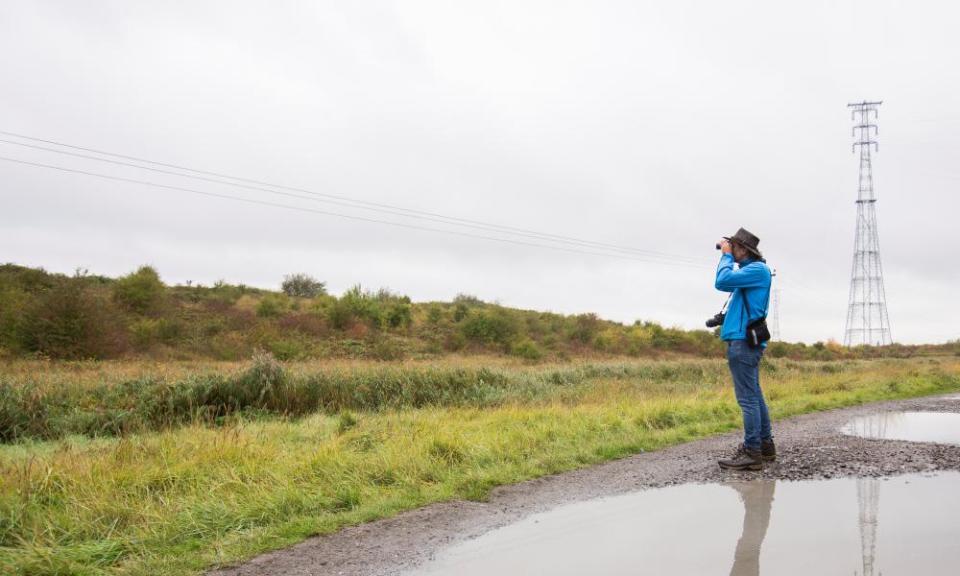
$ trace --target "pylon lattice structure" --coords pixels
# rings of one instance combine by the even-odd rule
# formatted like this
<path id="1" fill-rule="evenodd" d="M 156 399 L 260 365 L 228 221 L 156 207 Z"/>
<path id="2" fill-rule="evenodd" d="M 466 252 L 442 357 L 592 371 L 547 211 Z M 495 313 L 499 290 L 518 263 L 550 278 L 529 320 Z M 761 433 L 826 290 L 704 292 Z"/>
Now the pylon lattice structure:
<path id="1" fill-rule="evenodd" d="M 875 138 L 878 131 L 877 123 L 871 123 L 871 118 L 876 121 L 878 114 L 877 108 L 882 102 L 864 102 L 848 104 L 852 111 L 854 143 L 852 150 L 860 152 L 856 231 L 844 342 L 845 346 L 868 345 L 887 345 L 892 343 L 881 264 L 876 215 L 876 196 L 874 190 L 871 157 L 871 152 L 878 152 L 878 144 Z"/>

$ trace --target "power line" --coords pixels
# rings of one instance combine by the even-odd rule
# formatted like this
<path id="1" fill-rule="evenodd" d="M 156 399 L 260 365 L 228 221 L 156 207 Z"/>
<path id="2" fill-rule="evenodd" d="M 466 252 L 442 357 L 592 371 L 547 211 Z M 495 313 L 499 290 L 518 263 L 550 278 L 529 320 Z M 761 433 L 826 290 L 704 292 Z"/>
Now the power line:
<path id="1" fill-rule="evenodd" d="M 395 210 L 358 206 L 352 203 L 315 197 L 268 189 L 261 187 L 234 183 L 216 179 L 186 174 L 119 161 L 29 144 L 4 139 L 0 139 L 0 143 L 5 143 L 65 155 L 160 173 L 189 178 L 239 188 L 264 192 L 272 194 L 317 202 L 328 203 L 354 208 L 359 208 L 403 217 L 430 221 L 489 231 L 500 232 L 495 225 L 454 224 L 443 219 L 413 214 L 407 214 Z M 643 251 L 636 249 L 615 247 L 608 249 L 620 252 L 646 254 L 655 257 L 687 261 L 691 263 L 700 263 L 702 261 L 687 257 L 663 255 L 654 251 Z M 547 235 L 540 235 L 536 233 L 508 232 L 515 235 L 554 242 L 592 247 L 593 242 L 587 241 L 565 241 L 553 240 Z"/>
<path id="2" fill-rule="evenodd" d="M 194 173 L 188 174 L 41 146 L 4 139 L 0 142 L 33 149 L 213 183 L 289 197 L 375 211 L 397 216 L 520 236 L 550 242 L 598 249 L 602 251 L 572 249 L 549 245 L 400 223 L 256 200 L 133 179 L 2 157 L 2 160 L 62 171 L 221 198 L 392 226 L 556 250 L 589 255 L 605 256 L 645 262 L 705 268 L 715 266 L 704 259 L 593 241 L 575 237 L 545 233 L 527 229 L 502 225 L 356 199 L 209 171 L 86 147 L 0 130 L 0 134 L 37 142 Z M 801 282 L 786 280 L 797 288 L 811 292 L 815 291 Z M 313 197 L 267 189 L 263 186 L 304 193 Z M 249 183 L 241 184 L 195 175 L 197 174 Z M 621 252 L 629 256 L 609 255 L 607 251 Z M 641 257 L 629 257 L 630 253 Z"/>
<path id="3" fill-rule="evenodd" d="M 707 266 L 680 261 L 653 260 L 619 254 L 581 250 L 556 246 L 449 230 L 419 226 L 403 223 L 313 209 L 255 199 L 246 198 L 141 180 L 104 174 L 82 170 L 0 156 L 0 160 L 18 164 L 83 175 L 163 189 L 179 191 L 216 198 L 297 211 L 404 228 L 487 240 L 492 241 L 581 254 L 676 266 L 692 267 L 701 269 Z"/>
<path id="4" fill-rule="evenodd" d="M 97 161 L 241 188 L 308 200 L 328 203 L 451 225 L 503 233 L 545 241 L 654 257 L 705 265 L 705 260 L 668 253 L 594 241 L 570 236 L 559 235 L 475 220 L 460 218 L 437 213 L 406 208 L 399 206 L 359 200 L 347 197 L 240 177 L 218 172 L 214 172 L 86 147 L 0 130 L 0 134 L 82 151 L 195 173 L 186 174 L 60 150 L 26 143 L 0 139 L 4 143 Z M 317 198 L 311 198 L 268 189 L 263 186 L 307 194 Z M 248 183 L 240 184 L 215 179 L 208 176 Z M 195 176 L 200 173 L 206 176 Z"/>

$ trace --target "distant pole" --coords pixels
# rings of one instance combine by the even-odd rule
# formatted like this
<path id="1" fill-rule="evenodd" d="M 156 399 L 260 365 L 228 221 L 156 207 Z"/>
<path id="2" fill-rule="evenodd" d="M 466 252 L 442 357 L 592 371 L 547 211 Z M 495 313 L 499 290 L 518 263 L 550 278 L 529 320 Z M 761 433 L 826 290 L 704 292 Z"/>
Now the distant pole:
<path id="1" fill-rule="evenodd" d="M 892 343 L 881 264 L 875 205 L 877 201 L 873 184 L 871 151 L 878 152 L 878 142 L 874 139 L 878 132 L 877 123 L 871 123 L 871 118 L 876 121 L 878 114 L 878 108 L 882 101 L 870 102 L 850 103 L 854 124 L 852 132 L 855 140 L 851 149 L 860 151 L 856 230 L 844 342 L 847 347 L 861 345 L 887 345 Z"/>
<path id="2" fill-rule="evenodd" d="M 776 341 L 780 341 L 779 301 L 780 303 L 780 290 L 778 285 L 773 285 L 771 297 L 771 311 L 770 315 L 771 321 L 770 326 L 771 340 Z M 772 274 L 772 281 L 777 276 L 776 270 L 774 270 Z"/>

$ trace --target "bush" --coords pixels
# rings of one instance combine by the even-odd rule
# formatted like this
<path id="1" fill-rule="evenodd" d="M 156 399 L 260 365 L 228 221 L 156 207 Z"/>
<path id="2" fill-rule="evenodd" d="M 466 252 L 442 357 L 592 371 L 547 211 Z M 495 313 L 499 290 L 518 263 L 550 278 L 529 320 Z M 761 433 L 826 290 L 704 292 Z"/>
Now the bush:
<path id="1" fill-rule="evenodd" d="M 354 321 L 354 312 L 351 304 L 342 298 L 333 302 L 326 310 L 327 320 L 332 327 L 338 330 L 344 330 L 350 327 Z"/>
<path id="2" fill-rule="evenodd" d="M 261 299 L 257 304 L 256 313 L 259 317 L 269 318 L 281 316 L 285 311 L 287 307 L 287 303 L 283 298 L 276 294 L 268 294 Z"/>
<path id="3" fill-rule="evenodd" d="M 250 407 L 262 408 L 276 404 L 274 401 L 286 384 L 288 377 L 282 366 L 270 352 L 259 350 L 252 355 L 250 367 L 246 371 L 224 383 L 213 395 L 206 400 L 205 404 L 223 406 L 229 410 L 238 410 Z"/>
<path id="4" fill-rule="evenodd" d="M 135 345 L 139 348 L 143 349 L 157 343 L 172 345 L 183 335 L 183 324 L 175 318 L 139 318 L 130 325 L 129 331 Z M 214 336 L 214 331 L 208 326 L 205 331 Z"/>
<path id="5" fill-rule="evenodd" d="M 266 346 L 269 352 L 279 360 L 297 360 L 306 358 L 310 356 L 310 348 L 306 343 L 298 339 L 290 338 L 283 338 L 268 342 Z"/>
<path id="6" fill-rule="evenodd" d="M 636 356 L 650 349 L 652 345 L 652 332 L 647 327 L 638 324 L 631 327 L 627 333 L 626 340 L 626 352 L 630 355 Z"/>
<path id="7" fill-rule="evenodd" d="M 439 325 L 444 318 L 444 311 L 442 307 L 435 303 L 433 303 L 427 306 L 426 320 L 429 325 L 435 327 Z M 958 346 L 958 351 L 960 351 L 960 346 Z"/>
<path id="8" fill-rule="evenodd" d="M 511 354 L 517 356 L 526 360 L 535 361 L 542 359 L 543 353 L 534 341 L 529 338 L 522 338 L 514 343 L 511 347 Z"/>
<path id="9" fill-rule="evenodd" d="M 601 327 L 601 322 L 595 314 L 591 313 L 589 314 L 582 314 L 575 317 L 574 327 L 571 333 L 571 338 L 581 343 L 586 344 L 593 342 L 597 333 Z"/>
<path id="10" fill-rule="evenodd" d="M 291 297 L 312 298 L 326 294 L 325 283 L 321 282 L 306 274 L 300 273 L 285 276 L 281 286 L 283 291 L 286 295 Z"/>
<path id="11" fill-rule="evenodd" d="M 453 317 L 455 322 L 459 323 L 467 317 L 471 309 L 484 306 L 484 302 L 478 298 L 470 295 L 460 293 L 453 299 L 454 311 Z"/>
<path id="12" fill-rule="evenodd" d="M 387 310 L 385 319 L 388 327 L 395 329 L 404 329 L 409 327 L 412 321 L 412 317 L 411 304 L 407 301 L 395 301 L 390 304 Z"/>
<path id="13" fill-rule="evenodd" d="M 0 347 L 12 350 L 20 349 L 23 339 L 22 331 L 24 327 L 23 314 L 31 298 L 29 294 L 18 288 L 10 286 L 0 286 Z"/>
<path id="14" fill-rule="evenodd" d="M 137 271 L 119 279 L 113 284 L 113 295 L 114 301 L 124 308 L 132 312 L 143 314 L 156 311 L 163 300 L 165 293 L 165 287 L 155 269 L 149 266 L 142 266 Z"/>
<path id="15" fill-rule="evenodd" d="M 71 359 L 118 357 L 126 348 L 126 332 L 121 322 L 121 316 L 108 297 L 98 289 L 87 286 L 81 277 L 65 281 L 37 298 L 26 315 L 23 336 L 23 347 L 28 350 L 41 353 L 52 358 Z"/>
<path id="16" fill-rule="evenodd" d="M 474 342 L 484 344 L 497 344 L 506 346 L 517 332 L 516 324 L 507 311 L 498 308 L 494 310 L 473 310 L 467 318 L 462 323 L 462 332 L 467 339 Z"/>
<path id="17" fill-rule="evenodd" d="M 376 329 L 386 328 L 397 329 L 406 329 L 411 325 L 413 316 L 412 311 L 412 305 L 409 297 L 394 294 L 384 288 L 375 293 L 364 291 L 358 284 L 347 291 L 327 308 L 327 319 L 332 326 L 341 330 L 351 328 L 358 321 L 364 321 L 369 328 Z"/>

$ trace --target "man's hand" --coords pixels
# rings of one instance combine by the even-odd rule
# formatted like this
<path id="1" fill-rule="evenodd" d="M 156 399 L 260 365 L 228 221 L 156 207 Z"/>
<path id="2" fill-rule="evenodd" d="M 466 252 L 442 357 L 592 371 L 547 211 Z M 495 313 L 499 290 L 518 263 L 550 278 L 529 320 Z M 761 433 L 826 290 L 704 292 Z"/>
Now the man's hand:
<path id="1" fill-rule="evenodd" d="M 732 254 L 732 249 L 731 245 L 729 241 L 722 238 L 719 242 L 722 253 L 727 254 Z"/>

